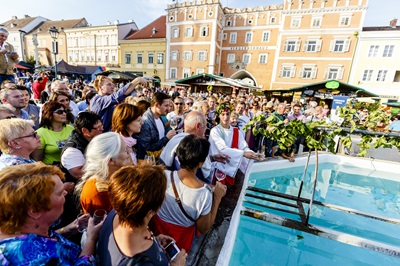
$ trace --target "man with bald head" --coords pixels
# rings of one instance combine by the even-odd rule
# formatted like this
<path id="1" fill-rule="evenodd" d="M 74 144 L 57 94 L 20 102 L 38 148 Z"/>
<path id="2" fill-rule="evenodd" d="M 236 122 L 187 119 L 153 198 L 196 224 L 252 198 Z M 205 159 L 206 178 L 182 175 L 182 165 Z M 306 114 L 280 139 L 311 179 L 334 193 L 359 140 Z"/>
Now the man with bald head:
<path id="1" fill-rule="evenodd" d="M 176 149 L 183 138 L 189 134 L 193 134 L 204 138 L 207 127 L 206 117 L 203 112 L 197 111 L 192 111 L 188 113 L 184 119 L 184 132 L 176 135 L 170 140 L 164 148 L 160 156 L 160 161 L 167 166 L 167 168 L 174 170 L 178 170 L 180 168 L 176 156 Z M 212 173 L 212 167 L 211 162 L 214 161 L 223 162 L 221 163 L 229 162 L 229 156 L 225 154 L 216 154 L 213 156 L 208 156 L 205 161 L 203 165 L 196 174 L 197 177 L 204 182 L 210 184 L 212 180 L 211 171 Z"/>

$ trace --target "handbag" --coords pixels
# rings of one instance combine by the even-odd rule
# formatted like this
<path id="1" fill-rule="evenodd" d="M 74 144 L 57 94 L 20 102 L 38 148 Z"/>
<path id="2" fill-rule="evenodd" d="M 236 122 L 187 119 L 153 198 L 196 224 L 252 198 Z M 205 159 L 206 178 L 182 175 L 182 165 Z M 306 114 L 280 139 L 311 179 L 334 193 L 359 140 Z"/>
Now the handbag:
<path id="1" fill-rule="evenodd" d="M 189 216 L 184 209 L 182 205 L 182 203 L 179 197 L 174 181 L 173 175 L 173 171 L 172 170 L 170 176 L 171 182 L 175 196 L 175 200 L 180 208 L 182 212 L 186 217 L 187 218 L 191 221 L 195 223 L 196 221 L 196 220 Z"/>

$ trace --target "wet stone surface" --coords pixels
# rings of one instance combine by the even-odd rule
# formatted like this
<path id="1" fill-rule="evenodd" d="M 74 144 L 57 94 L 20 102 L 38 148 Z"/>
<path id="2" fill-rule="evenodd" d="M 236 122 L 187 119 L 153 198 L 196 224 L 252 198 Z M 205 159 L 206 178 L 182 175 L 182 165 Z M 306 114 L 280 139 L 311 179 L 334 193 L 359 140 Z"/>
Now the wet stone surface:
<path id="1" fill-rule="evenodd" d="M 239 171 L 236 177 L 235 184 L 234 186 L 228 188 L 226 195 L 223 198 L 219 207 L 218 212 L 213 227 L 207 234 L 197 237 L 196 242 L 192 248 L 190 253 L 188 256 L 186 265 L 212 266 L 216 264 L 221 250 L 229 227 L 230 221 L 243 185 L 244 175 Z"/>

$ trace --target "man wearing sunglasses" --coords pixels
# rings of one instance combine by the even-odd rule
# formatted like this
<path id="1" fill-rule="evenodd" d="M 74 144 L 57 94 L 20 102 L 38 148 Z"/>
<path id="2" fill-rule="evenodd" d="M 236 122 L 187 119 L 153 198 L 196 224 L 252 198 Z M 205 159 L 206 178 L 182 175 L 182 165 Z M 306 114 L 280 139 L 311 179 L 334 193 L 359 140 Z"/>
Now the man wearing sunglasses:
<path id="1" fill-rule="evenodd" d="M 174 111 L 171 112 L 167 114 L 167 118 L 169 122 L 172 119 L 176 119 L 174 120 L 182 122 L 181 124 L 180 122 L 176 128 L 176 130 L 182 128 L 183 124 L 183 119 L 184 119 L 183 115 L 184 111 L 184 101 L 182 97 L 179 96 L 173 99 Z"/>

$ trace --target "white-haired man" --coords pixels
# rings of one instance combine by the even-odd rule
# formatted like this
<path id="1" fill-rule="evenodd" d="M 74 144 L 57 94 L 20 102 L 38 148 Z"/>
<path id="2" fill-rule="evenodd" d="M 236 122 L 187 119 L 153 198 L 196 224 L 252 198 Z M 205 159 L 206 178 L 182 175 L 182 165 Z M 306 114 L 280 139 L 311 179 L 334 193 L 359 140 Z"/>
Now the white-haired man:
<path id="1" fill-rule="evenodd" d="M 4 27 L 0 27 L 0 85 L 1 85 L 3 81 L 8 80 L 15 82 L 15 78 L 13 73 L 14 65 L 14 64 L 18 62 L 18 55 L 14 50 L 14 48 L 10 43 L 6 42 L 6 41 L 8 37 L 9 33 Z"/>

